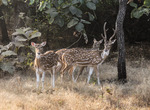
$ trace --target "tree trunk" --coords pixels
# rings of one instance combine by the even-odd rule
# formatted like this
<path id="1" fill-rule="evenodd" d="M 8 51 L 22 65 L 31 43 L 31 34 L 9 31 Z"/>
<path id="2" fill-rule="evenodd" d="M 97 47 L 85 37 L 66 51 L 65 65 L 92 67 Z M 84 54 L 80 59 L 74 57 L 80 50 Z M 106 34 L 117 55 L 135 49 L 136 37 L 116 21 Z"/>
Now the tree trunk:
<path id="1" fill-rule="evenodd" d="M 119 0 L 119 11 L 117 17 L 116 23 L 117 29 L 117 37 L 118 49 L 119 53 L 118 58 L 118 80 L 122 82 L 126 82 L 126 77 L 127 79 L 126 72 L 126 68 L 125 53 L 125 44 L 124 35 L 123 24 L 125 16 L 127 3 L 128 0 Z"/>
<path id="2" fill-rule="evenodd" d="M 2 36 L 2 42 L 5 44 L 9 42 L 10 40 L 9 39 L 7 30 L 5 20 L 3 16 L 2 9 L 1 5 L 0 8 L 0 25 Z"/>

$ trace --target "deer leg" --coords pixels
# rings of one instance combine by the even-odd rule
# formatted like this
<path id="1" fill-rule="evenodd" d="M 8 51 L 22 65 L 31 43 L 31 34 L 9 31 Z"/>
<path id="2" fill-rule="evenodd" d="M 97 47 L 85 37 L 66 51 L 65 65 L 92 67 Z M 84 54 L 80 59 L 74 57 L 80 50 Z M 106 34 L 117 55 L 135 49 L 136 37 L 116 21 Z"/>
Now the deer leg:
<path id="1" fill-rule="evenodd" d="M 51 81 L 52 85 L 53 89 L 55 86 L 55 69 L 57 68 L 53 67 L 52 70 L 52 77 L 51 75 L 52 79 L 52 83 Z"/>
<path id="2" fill-rule="evenodd" d="M 61 82 L 63 80 L 64 72 L 65 72 L 71 68 L 73 66 L 69 65 L 66 64 L 64 69 L 62 70 L 61 77 Z"/>
<path id="3" fill-rule="evenodd" d="M 88 77 L 87 84 L 89 84 L 90 78 L 93 72 L 94 68 L 92 67 L 89 68 L 89 73 Z"/>
<path id="4" fill-rule="evenodd" d="M 99 71 L 99 65 L 97 65 L 96 69 L 95 67 L 97 77 L 97 81 L 98 85 L 100 85 L 100 81 L 99 76 L 100 72 Z"/>
<path id="5" fill-rule="evenodd" d="M 87 74 L 89 69 L 87 65 L 86 67 L 86 72 Z"/>
<path id="6" fill-rule="evenodd" d="M 69 70 L 70 70 L 69 73 L 72 74 L 72 79 L 74 83 L 76 82 L 74 78 L 74 73 L 76 66 L 72 66 Z"/>
<path id="7" fill-rule="evenodd" d="M 61 74 L 61 84 L 63 81 L 63 74 Z"/>
<path id="8" fill-rule="evenodd" d="M 63 78 L 65 69 L 67 66 L 67 64 L 66 63 L 62 63 L 61 69 L 59 70 L 61 70 L 60 75 L 61 73 L 61 82 L 63 82 Z"/>
<path id="9" fill-rule="evenodd" d="M 71 65 L 68 65 L 66 64 L 63 70 L 63 72 L 64 72 L 70 69 L 71 67 Z"/>
<path id="10" fill-rule="evenodd" d="M 62 66 L 62 65 L 59 61 L 56 67 L 56 72 L 61 72 Z"/>
<path id="11" fill-rule="evenodd" d="M 36 80 L 37 84 L 36 88 L 39 89 L 39 84 L 40 78 L 39 71 L 40 70 L 36 69 Z"/>
<path id="12" fill-rule="evenodd" d="M 44 82 L 45 76 L 45 72 L 43 72 L 41 80 L 42 82 L 42 90 L 44 90 Z"/>
<path id="13" fill-rule="evenodd" d="M 75 80 L 75 83 L 77 81 L 79 77 L 82 73 L 85 67 L 86 66 L 82 66 L 81 68 L 80 66 L 80 69 Z"/>
<path id="14" fill-rule="evenodd" d="M 48 72 L 50 73 L 50 85 L 52 85 L 52 76 L 53 72 L 51 68 Z"/>
<path id="15" fill-rule="evenodd" d="M 61 84 L 63 82 L 64 72 L 62 70 L 60 74 L 61 80 Z"/>

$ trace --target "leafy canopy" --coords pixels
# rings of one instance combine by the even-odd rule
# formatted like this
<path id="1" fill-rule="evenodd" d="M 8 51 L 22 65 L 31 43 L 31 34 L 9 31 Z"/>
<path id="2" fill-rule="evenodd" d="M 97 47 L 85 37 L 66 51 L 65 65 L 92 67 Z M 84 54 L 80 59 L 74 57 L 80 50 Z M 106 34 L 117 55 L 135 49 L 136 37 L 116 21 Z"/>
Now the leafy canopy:
<path id="1" fill-rule="evenodd" d="M 85 28 L 84 28 L 86 24 L 91 24 L 91 21 L 93 21 L 95 17 L 93 13 L 96 9 L 96 6 L 98 2 L 98 0 L 41 0 L 43 1 L 35 0 L 30 0 L 30 5 L 36 5 L 38 9 L 38 11 L 44 12 L 46 14 L 46 18 L 47 18 L 49 24 L 56 24 L 60 26 L 60 27 L 67 26 L 65 27 L 70 28 L 74 27 L 78 32 L 85 33 Z M 85 35 L 84 33 L 83 35 Z"/>
<path id="2" fill-rule="evenodd" d="M 150 0 L 144 0 L 144 2 L 142 6 L 138 7 L 138 5 L 136 3 L 132 2 L 130 2 L 130 6 L 134 7 L 134 8 L 131 13 L 131 17 L 133 18 L 133 17 L 138 19 L 139 18 L 144 15 L 144 14 L 148 16 L 150 12 Z"/>

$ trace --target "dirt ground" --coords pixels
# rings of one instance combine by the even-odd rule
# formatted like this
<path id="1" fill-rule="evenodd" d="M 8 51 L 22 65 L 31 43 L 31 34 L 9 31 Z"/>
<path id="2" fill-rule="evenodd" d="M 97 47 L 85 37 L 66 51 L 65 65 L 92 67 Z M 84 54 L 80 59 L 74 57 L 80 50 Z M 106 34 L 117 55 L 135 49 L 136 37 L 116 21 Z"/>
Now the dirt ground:
<path id="1" fill-rule="evenodd" d="M 7 75 L 0 79 L 0 110 L 150 110 L 150 69 L 149 64 L 150 66 L 149 51 L 148 46 L 139 45 L 137 46 L 130 46 L 127 51 L 127 58 L 126 62 L 127 66 L 127 80 L 128 80 L 126 84 L 118 84 L 116 80 L 117 78 L 117 52 L 113 52 L 106 61 L 100 68 L 101 72 L 100 73 L 100 78 L 103 89 L 101 90 L 99 86 L 97 86 L 96 81 L 96 76 L 94 73 L 91 79 L 90 84 L 86 84 L 87 74 L 84 70 L 83 74 L 79 78 L 78 83 L 73 83 L 70 76 L 66 73 L 63 84 L 61 83 L 59 75 L 56 75 L 56 87 L 52 90 L 50 83 L 50 75 L 48 74 L 46 75 L 45 84 L 45 91 L 41 93 L 34 92 L 36 85 L 36 80 L 34 71 L 20 71 L 16 73 L 12 76 L 7 76 Z"/>

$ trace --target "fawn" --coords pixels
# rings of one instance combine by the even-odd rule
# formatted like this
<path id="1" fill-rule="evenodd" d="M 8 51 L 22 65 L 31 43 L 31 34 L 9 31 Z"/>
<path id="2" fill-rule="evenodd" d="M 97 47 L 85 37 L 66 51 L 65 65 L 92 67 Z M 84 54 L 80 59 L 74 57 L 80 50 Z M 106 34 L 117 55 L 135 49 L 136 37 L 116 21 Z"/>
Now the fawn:
<path id="1" fill-rule="evenodd" d="M 45 72 L 48 71 L 51 75 L 51 82 L 53 89 L 55 86 L 55 72 L 58 61 L 58 56 L 55 52 L 51 50 L 46 52 L 43 54 L 42 55 L 43 48 L 46 44 L 46 42 L 42 42 L 41 44 L 37 44 L 33 42 L 31 42 L 31 44 L 35 49 L 35 54 L 34 67 L 36 71 L 36 77 L 37 85 L 37 89 L 39 89 L 40 75 L 41 72 L 42 76 L 41 80 L 42 84 L 42 91 L 44 88 L 44 84 Z"/>

